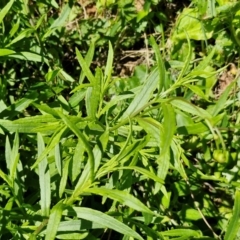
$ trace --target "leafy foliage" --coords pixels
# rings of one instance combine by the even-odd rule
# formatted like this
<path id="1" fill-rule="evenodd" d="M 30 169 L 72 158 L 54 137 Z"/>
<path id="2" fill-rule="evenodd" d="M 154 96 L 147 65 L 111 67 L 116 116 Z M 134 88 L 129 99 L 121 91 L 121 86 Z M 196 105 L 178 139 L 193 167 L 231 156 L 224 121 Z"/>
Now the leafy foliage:
<path id="1" fill-rule="evenodd" d="M 1 208 L 0 233 L 4 239 L 139 239 L 239 239 L 239 121 L 239 73 L 238 66 L 240 5 L 238 1 L 214 1 L 192 0 L 189 6 L 180 4 L 176 1 L 96 1 L 28 1 L 12 0 L 0 2 L 0 19 L 1 27 L 0 56 L 2 73 L 0 77 L 0 142 L 1 146 L 0 193 Z M 122 76 L 117 70 L 116 60 L 122 49 L 135 48 L 139 45 L 146 47 L 147 57 L 152 48 L 151 63 L 138 65 L 130 76 Z"/>

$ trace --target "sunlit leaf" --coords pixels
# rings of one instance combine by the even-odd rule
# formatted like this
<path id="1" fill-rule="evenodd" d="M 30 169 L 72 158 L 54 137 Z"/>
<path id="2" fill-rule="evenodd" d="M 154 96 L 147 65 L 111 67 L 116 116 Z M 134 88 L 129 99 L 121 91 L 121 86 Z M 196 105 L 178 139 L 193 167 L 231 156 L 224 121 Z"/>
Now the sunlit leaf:
<path id="1" fill-rule="evenodd" d="M 108 228 L 112 229 L 127 236 L 137 238 L 135 239 L 143 240 L 143 238 L 137 233 L 129 227 L 121 222 L 110 216 L 109 216 L 106 214 L 99 211 L 88 208 L 78 207 L 72 207 L 74 208 L 69 208 L 67 212 L 68 215 L 73 215 L 73 216 L 77 215 L 77 217 L 96 223 L 99 223 L 107 228 Z"/>
<path id="2" fill-rule="evenodd" d="M 236 239 L 236 236 L 240 228 L 240 224 L 239 220 L 240 214 L 240 191 L 238 190 L 236 190 L 235 194 L 235 198 L 233 210 L 233 214 L 231 219 L 227 227 L 226 233 L 224 237 L 224 240 L 232 240 Z"/>
<path id="3" fill-rule="evenodd" d="M 49 216 L 50 211 L 51 197 L 50 177 L 48 162 L 46 157 L 45 156 L 41 162 L 39 162 L 38 168 L 39 174 L 40 194 L 40 202 L 42 214 L 44 216 Z M 39 132 L 38 134 L 38 156 L 40 156 L 45 149 L 45 146 L 43 138 L 41 134 Z"/>

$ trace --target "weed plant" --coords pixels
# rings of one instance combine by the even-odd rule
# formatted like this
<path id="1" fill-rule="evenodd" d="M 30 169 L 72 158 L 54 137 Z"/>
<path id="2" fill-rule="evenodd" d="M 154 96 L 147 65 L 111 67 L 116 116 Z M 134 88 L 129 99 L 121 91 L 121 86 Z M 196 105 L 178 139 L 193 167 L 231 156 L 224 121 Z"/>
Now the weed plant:
<path id="1" fill-rule="evenodd" d="M 95 240 L 100 239 L 147 240 L 222 239 L 227 240 L 240 239 L 240 193 L 239 170 L 240 166 L 239 143 L 239 83 L 240 5 L 238 1 L 223 0 L 209 1 L 201 0 L 183 1 L 157 0 L 135 1 L 131 0 L 65 1 L 46 0 L 42 1 L 14 0 L 1 0 L 0 5 L 0 64 L 1 68 L 0 83 L 0 198 L 0 239 L 82 239 Z M 130 75 L 123 76 L 117 69 L 117 62 L 127 50 L 136 51 L 144 49 L 143 62 L 136 65 Z"/>

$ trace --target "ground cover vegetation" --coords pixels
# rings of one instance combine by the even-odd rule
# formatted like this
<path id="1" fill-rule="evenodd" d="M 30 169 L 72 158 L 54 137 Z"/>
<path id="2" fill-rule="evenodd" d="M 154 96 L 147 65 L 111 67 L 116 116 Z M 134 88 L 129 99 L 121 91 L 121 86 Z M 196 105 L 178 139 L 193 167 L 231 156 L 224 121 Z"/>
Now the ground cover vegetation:
<path id="1" fill-rule="evenodd" d="M 0 5 L 0 177 L 0 239 L 87 239 L 91 240 L 102 239 L 143 240 L 222 239 L 227 240 L 240 239 L 240 185 L 239 178 L 240 158 L 239 151 L 240 117 L 239 113 L 240 99 L 239 89 L 240 3 L 236 0 L 194 0 L 190 1 L 164 0 L 96 0 L 61 1 L 55 0 L 1 0 Z"/>

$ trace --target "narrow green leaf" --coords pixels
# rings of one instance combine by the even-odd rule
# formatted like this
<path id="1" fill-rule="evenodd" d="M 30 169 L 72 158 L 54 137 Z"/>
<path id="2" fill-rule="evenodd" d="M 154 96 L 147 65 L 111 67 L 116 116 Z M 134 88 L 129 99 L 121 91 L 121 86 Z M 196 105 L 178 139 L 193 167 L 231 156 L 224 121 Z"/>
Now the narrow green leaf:
<path id="1" fill-rule="evenodd" d="M 176 107 L 182 110 L 183 111 L 187 112 L 204 119 L 211 119 L 212 116 L 205 110 L 197 106 L 196 106 L 182 98 L 172 98 L 170 101 L 171 104 Z"/>
<path id="2" fill-rule="evenodd" d="M 11 119 L 15 116 L 19 114 L 19 112 L 21 112 L 25 110 L 29 105 L 37 99 L 37 95 L 35 94 L 31 94 L 27 96 L 23 98 L 22 98 L 14 103 L 15 104 L 11 104 L 10 106 L 5 109 L 5 111 L 0 114 L 0 119 L 2 115 L 3 116 L 6 118 Z"/>
<path id="3" fill-rule="evenodd" d="M 151 44 L 153 48 L 156 58 L 157 62 L 157 64 L 158 67 L 157 68 L 159 72 L 159 93 L 161 92 L 163 87 L 164 87 L 166 81 L 165 77 L 166 79 L 166 72 L 164 63 L 159 50 L 159 47 L 156 42 L 154 38 L 151 36 L 150 38 Z"/>
<path id="4" fill-rule="evenodd" d="M 174 135 L 176 127 L 176 123 L 175 114 L 173 107 L 167 103 L 163 103 L 162 106 L 164 119 L 163 126 L 164 127 L 159 129 L 160 133 L 160 150 L 161 148 L 160 154 L 157 159 L 158 166 L 157 175 L 161 179 L 165 180 L 166 177 L 169 169 L 170 163 L 170 148 Z M 154 192 L 156 193 L 157 191 L 161 190 L 166 197 L 168 198 L 168 196 L 165 188 L 162 184 L 158 183 L 156 183 Z"/>
<path id="5" fill-rule="evenodd" d="M 81 139 L 79 139 L 75 149 L 73 157 L 69 167 L 70 175 L 72 182 L 74 182 L 77 178 L 79 175 L 81 171 L 81 165 L 84 159 L 84 156 L 85 148 L 82 143 Z"/>
<path id="6" fill-rule="evenodd" d="M 95 119 L 97 114 L 97 112 L 99 105 L 101 94 L 101 88 L 102 80 L 101 71 L 98 67 L 96 70 L 96 74 L 95 81 L 92 87 L 89 87 L 87 91 L 85 99 L 86 105 L 87 114 L 89 118 Z"/>
<path id="7" fill-rule="evenodd" d="M 71 9 L 69 5 L 70 4 L 66 4 L 62 9 L 62 10 L 59 17 L 55 20 L 48 30 L 44 35 L 42 38 L 42 40 L 44 40 L 48 37 L 59 27 L 65 26 L 64 25 L 64 24 L 68 17 L 70 13 Z"/>
<path id="8" fill-rule="evenodd" d="M 111 79 L 112 74 L 113 58 L 113 50 L 111 42 L 109 40 L 109 47 L 107 61 L 106 67 L 104 73 L 104 84 L 103 91 L 104 93 L 107 89 Z"/>
<path id="9" fill-rule="evenodd" d="M 185 32 L 187 39 L 189 49 L 188 51 L 188 55 L 187 53 L 186 59 L 184 63 L 184 65 L 180 73 L 176 82 L 177 83 L 181 81 L 183 76 L 185 75 L 189 67 L 192 56 L 192 46 L 189 38 L 187 33 Z"/>
<path id="10" fill-rule="evenodd" d="M 123 120 L 128 119 L 126 118 L 134 116 L 138 113 L 145 108 L 147 104 L 153 95 L 153 91 L 157 88 L 159 79 L 159 73 L 158 69 L 154 69 L 145 82 L 140 91 L 134 98 L 127 109 L 123 114 L 121 118 Z"/>
<path id="11" fill-rule="evenodd" d="M 90 178 L 90 173 L 91 173 L 90 169 L 90 165 L 89 161 L 88 161 L 84 168 L 78 181 L 72 194 L 72 196 L 68 199 L 67 204 L 72 204 L 75 200 L 85 189 L 90 187 L 91 183 Z"/>
<path id="12" fill-rule="evenodd" d="M 12 188 L 13 187 L 13 183 L 12 182 L 10 178 L 9 180 L 9 178 L 0 168 L 0 176 L 9 186 L 10 187 Z"/>
<path id="13" fill-rule="evenodd" d="M 59 77 L 64 80 L 72 83 L 75 82 L 75 79 L 74 79 L 67 73 L 62 69 L 60 69 Z"/>
<path id="14" fill-rule="evenodd" d="M 209 127 L 204 123 L 203 122 L 199 122 L 197 123 L 185 126 L 182 126 L 177 129 L 177 131 L 179 134 L 183 134 L 187 135 L 192 134 L 199 134 L 209 131 Z"/>
<path id="15" fill-rule="evenodd" d="M 129 120 L 129 124 L 130 122 L 128 136 L 126 140 L 125 141 L 123 146 L 118 154 L 114 156 L 99 169 L 98 174 L 102 175 L 101 174 L 101 173 L 107 171 L 105 170 L 109 168 L 111 169 L 117 165 L 119 161 L 131 152 L 134 153 L 128 147 L 129 144 L 132 138 L 132 124 L 130 118 Z M 131 148 L 134 149 L 136 143 L 136 141 L 134 145 L 133 143 Z"/>
<path id="16" fill-rule="evenodd" d="M 84 191 L 85 189 L 90 187 L 91 183 L 89 180 L 90 174 L 91 174 L 90 167 L 91 169 L 90 162 L 88 161 L 84 168 L 78 181 L 75 187 L 74 191 L 72 195 L 69 199 L 68 202 L 70 203 Z M 102 157 L 102 153 L 100 149 L 96 144 L 93 150 L 94 162 L 94 171 L 97 171 L 99 166 L 101 162 Z M 76 151 L 79 153 L 75 153 L 74 156 L 78 162 L 78 163 L 76 164 L 81 165 L 81 162 L 80 162 L 84 157 L 85 147 L 81 140 L 80 138 L 77 146 L 78 146 L 81 148 Z M 79 175 L 80 171 L 79 171 L 75 174 Z M 77 169 L 74 169 L 74 171 L 77 171 Z M 77 158 L 78 157 L 79 155 L 79 158 Z"/>
<path id="17" fill-rule="evenodd" d="M 177 142 L 173 141 L 172 140 L 171 146 L 172 152 L 172 156 L 174 160 L 174 166 L 175 168 L 180 174 L 183 179 L 188 179 L 188 177 L 186 173 L 185 169 L 182 162 L 182 153 L 183 151 L 181 147 Z"/>
<path id="18" fill-rule="evenodd" d="M 17 132 L 16 132 L 13 144 L 13 148 L 11 149 L 10 143 L 8 137 L 6 137 L 6 142 L 5 155 L 8 171 L 9 169 L 9 175 L 12 182 L 16 181 L 15 180 L 17 170 L 17 166 L 19 158 L 19 136 Z"/>
<path id="19" fill-rule="evenodd" d="M 78 49 L 76 47 L 76 53 L 78 61 L 82 69 L 82 70 L 88 79 L 91 84 L 92 84 L 93 86 L 96 81 L 95 77 L 94 76 L 90 70 L 89 68 L 89 64 L 85 61 Z"/>
<path id="20" fill-rule="evenodd" d="M 60 121 L 53 117 L 49 115 L 46 115 L 42 116 L 38 116 L 21 118 L 17 120 L 12 121 L 8 120 L 4 120 L 0 119 L 0 124 L 1 128 L 10 132 L 29 133 L 46 132 L 50 132 L 48 131 L 54 132 L 59 127 L 60 123 Z"/>
<path id="21" fill-rule="evenodd" d="M 0 113 L 4 111 L 6 108 L 7 110 L 7 107 L 3 100 L 0 100 Z"/>
<path id="22" fill-rule="evenodd" d="M 228 99 L 230 91 L 231 91 L 233 87 L 236 83 L 237 78 L 236 80 L 230 83 L 219 98 L 216 104 L 214 104 L 210 109 L 209 107 L 209 112 L 214 116 L 216 116 L 219 112 L 225 108 L 227 99 Z"/>
<path id="23" fill-rule="evenodd" d="M 39 179 L 40 189 L 40 201 L 42 216 L 49 216 L 50 211 L 51 199 L 51 194 L 50 179 L 50 175 L 47 158 L 45 156 L 42 161 L 38 164 Z M 38 156 L 39 158 L 44 151 L 45 150 L 45 146 L 43 138 L 41 134 L 39 133 L 37 134 L 38 144 Z"/>
<path id="24" fill-rule="evenodd" d="M 12 153 L 11 147 L 8 136 L 6 136 L 5 149 L 5 158 L 7 167 L 9 172 L 12 170 L 10 170 L 12 165 L 11 151 Z"/>
<path id="25" fill-rule="evenodd" d="M 143 118 L 137 117 L 136 120 L 137 120 L 139 124 L 154 140 L 157 144 L 159 148 L 160 146 L 160 129 L 161 129 L 163 128 L 161 123 L 152 118 L 148 117 Z"/>
<path id="26" fill-rule="evenodd" d="M 200 235 L 198 231 L 189 229 L 172 229 L 174 230 L 163 231 L 160 233 L 164 236 L 168 236 L 173 237 L 178 236 L 185 237 L 180 239 L 189 239 L 189 237 L 200 237 Z"/>
<path id="27" fill-rule="evenodd" d="M 73 108 L 79 108 L 79 104 L 84 98 L 86 94 L 86 90 L 84 89 L 80 89 L 80 90 L 74 93 L 69 99 L 69 105 Z"/>
<path id="28" fill-rule="evenodd" d="M 61 69 L 59 68 L 55 69 L 51 71 L 48 71 L 46 75 L 45 76 L 46 81 L 49 82 L 54 81 L 57 76 L 59 73 Z"/>
<path id="29" fill-rule="evenodd" d="M 68 102 L 63 96 L 59 94 L 57 97 L 59 103 L 60 103 L 62 110 L 63 108 L 65 112 L 70 112 L 71 111 L 70 106 Z"/>
<path id="30" fill-rule="evenodd" d="M 141 229 L 147 234 L 148 238 L 152 240 L 156 239 L 161 240 L 165 240 L 161 234 L 160 231 L 156 230 L 151 227 L 151 225 L 149 226 L 148 224 L 148 227 L 145 223 L 143 224 L 138 221 L 136 221 L 134 222 L 137 227 Z"/>
<path id="31" fill-rule="evenodd" d="M 204 71 L 209 65 L 215 53 L 216 49 L 215 46 L 211 51 L 209 55 L 208 53 L 208 56 L 203 59 L 190 73 L 188 76 L 195 76 L 198 71 Z"/>
<path id="32" fill-rule="evenodd" d="M 4 56 L 16 53 L 15 51 L 8 49 L 0 49 L 0 56 Z"/>
<path id="33" fill-rule="evenodd" d="M 85 147 L 88 154 L 88 156 L 90 167 L 90 178 L 92 182 L 94 178 L 94 160 L 93 153 L 91 147 L 88 142 L 83 133 L 78 129 L 76 125 L 71 122 L 68 117 L 63 114 L 64 113 L 58 112 L 59 115 L 69 129 L 81 140 Z"/>
<path id="34" fill-rule="evenodd" d="M 13 58 L 27 61 L 40 62 L 44 62 L 48 65 L 49 65 L 48 60 L 44 57 L 36 53 L 30 52 L 17 52 L 8 56 L 9 58 Z"/>
<path id="35" fill-rule="evenodd" d="M 20 33 L 19 34 L 16 38 L 13 39 L 10 43 L 5 46 L 6 47 L 8 47 L 17 42 L 21 40 L 29 37 L 34 31 L 34 29 L 30 28 L 31 29 L 26 29 L 24 30 Z"/>
<path id="36" fill-rule="evenodd" d="M 100 165 L 102 158 L 103 153 L 99 146 L 97 145 L 96 144 L 93 150 L 94 160 L 95 162 L 94 169 L 95 173 L 98 169 Z"/>
<path id="37" fill-rule="evenodd" d="M 127 166 L 125 167 L 118 167 L 113 169 L 113 171 L 118 170 L 122 170 L 126 169 L 129 170 L 133 170 L 140 173 L 146 177 L 151 179 L 162 184 L 164 184 L 164 180 L 158 177 L 158 176 L 151 172 L 146 169 L 140 167 L 134 166 Z"/>
<path id="38" fill-rule="evenodd" d="M 60 149 L 59 143 L 57 143 L 54 150 L 55 154 L 54 153 L 55 159 L 55 161 L 56 167 L 60 176 L 61 176 L 62 170 L 61 154 Z"/>
<path id="39" fill-rule="evenodd" d="M 210 101 L 208 100 L 208 96 L 206 96 L 202 90 L 201 90 L 199 86 L 190 84 L 186 84 L 183 86 L 185 86 L 191 90 L 192 92 L 196 94 L 200 97 L 207 101 Z"/>
<path id="40" fill-rule="evenodd" d="M 46 232 L 45 240 L 55 240 L 56 235 L 59 224 L 61 220 L 63 209 L 64 211 L 64 205 L 62 201 L 60 201 L 52 208 L 48 223 L 47 227 Z"/>
<path id="41" fill-rule="evenodd" d="M 50 117 L 50 115 L 53 119 L 53 117 L 58 118 L 59 118 L 59 117 L 57 113 L 54 109 L 50 107 L 46 104 L 41 104 L 41 105 L 34 102 L 31 104 L 39 110 L 40 111 L 48 114 L 50 114 L 46 116 Z M 43 116 L 42 116 L 43 118 L 45 117 Z"/>
<path id="42" fill-rule="evenodd" d="M 0 12 L 0 24 L 1 24 L 4 18 L 9 11 L 11 7 L 14 2 L 14 0 L 10 0 Z"/>
<path id="43" fill-rule="evenodd" d="M 74 208 L 69 208 L 67 211 L 68 215 L 72 215 L 82 219 L 88 220 L 95 223 L 99 223 L 107 228 L 113 229 L 114 230 L 124 235 L 135 238 L 139 240 L 143 240 L 143 238 L 137 233 L 129 227 L 121 222 L 110 216 L 106 214 L 99 211 L 88 208 L 78 207 L 72 207 Z"/>
<path id="44" fill-rule="evenodd" d="M 163 155 L 165 155 L 168 151 L 169 153 L 171 143 L 175 132 L 176 127 L 176 123 L 175 114 L 173 107 L 170 104 L 164 103 L 162 104 L 164 120 L 162 132 L 160 137 L 161 141 L 160 145 L 161 147 L 161 152 L 160 156 Z"/>
<path id="45" fill-rule="evenodd" d="M 33 234 L 32 233 L 28 239 L 29 240 L 37 240 L 37 239 L 36 235 Z"/>
<path id="46" fill-rule="evenodd" d="M 99 114 L 100 116 L 104 114 L 107 111 L 113 106 L 118 104 L 121 101 L 125 99 L 133 98 L 135 96 L 132 94 L 125 94 L 123 95 L 115 96 L 110 100 L 112 101 L 107 102 L 107 103 L 104 107 L 100 112 Z"/>
<path id="47" fill-rule="evenodd" d="M 170 159 L 169 152 L 165 152 L 164 154 L 160 154 L 157 159 L 158 166 L 157 175 L 159 178 L 165 180 L 166 177 L 170 166 Z M 157 183 L 159 189 L 161 189 L 162 185 L 163 184 Z M 155 191 L 156 193 L 156 190 Z"/>
<path id="48" fill-rule="evenodd" d="M 239 222 L 240 216 L 240 191 L 238 190 L 236 190 L 235 195 L 234 205 L 233 210 L 233 214 L 229 223 L 227 227 L 226 233 L 224 239 L 225 240 L 235 240 L 238 232 L 240 228 L 240 220 Z"/>
<path id="49" fill-rule="evenodd" d="M 70 232 L 76 232 L 80 230 L 93 229 L 100 229 L 105 227 L 101 225 L 102 224 L 95 222 L 91 222 L 83 219 L 81 220 L 76 220 L 64 221 L 60 222 L 59 226 L 58 227 L 58 233 L 63 232 L 69 231 Z M 64 216 L 66 213 L 66 211 L 64 211 L 63 214 Z"/>
<path id="50" fill-rule="evenodd" d="M 9 37 L 12 38 L 18 30 L 20 25 L 20 18 L 18 18 L 16 22 L 12 27 L 9 33 Z"/>
<path id="51" fill-rule="evenodd" d="M 88 88 L 94 86 L 90 83 L 83 83 L 79 85 L 73 89 L 70 93 L 74 93 L 75 92 L 81 90 L 85 88 Z M 86 91 L 85 89 L 84 91 Z"/>
<path id="52" fill-rule="evenodd" d="M 102 149 L 103 152 L 107 151 L 106 150 L 109 139 L 109 132 L 108 127 L 100 137 L 99 139 L 101 143 Z"/>
<path id="53" fill-rule="evenodd" d="M 59 197 L 61 198 L 63 193 L 64 193 L 67 181 L 68 175 L 69 165 L 71 158 L 69 158 L 65 160 L 64 167 L 63 166 L 61 177 L 59 189 Z"/>
<path id="54" fill-rule="evenodd" d="M 88 68 L 89 68 L 92 62 L 92 61 L 94 54 L 95 50 L 95 46 L 94 42 L 91 42 L 90 46 L 87 53 L 85 57 L 85 61 Z M 86 75 L 85 76 L 85 71 L 81 71 L 80 77 L 79 79 L 79 83 L 82 84 L 84 79 Z"/>
<path id="55" fill-rule="evenodd" d="M 140 201 L 127 192 L 114 189 L 100 188 L 90 188 L 83 191 L 95 194 L 100 195 L 104 197 L 107 197 L 111 199 L 119 202 L 131 208 L 140 212 L 143 212 L 148 213 L 154 215 L 154 212 L 153 212 Z"/>
<path id="56" fill-rule="evenodd" d="M 14 157 L 13 160 L 10 173 L 10 177 L 14 183 L 14 181 L 17 175 L 17 167 L 20 155 L 18 152 Z"/>
<path id="57" fill-rule="evenodd" d="M 35 168 L 50 152 L 59 142 L 63 134 L 67 128 L 68 127 L 64 127 L 60 126 L 62 127 L 58 128 L 51 138 L 47 146 L 35 162 L 32 166 L 31 169 Z"/>
<path id="58" fill-rule="evenodd" d="M 87 239 L 87 238 L 89 234 L 89 232 L 85 232 L 79 233 L 75 232 L 77 233 L 62 233 L 57 235 L 56 237 L 57 239 L 61 239 L 76 240 Z"/>
<path id="59" fill-rule="evenodd" d="M 35 28 L 34 26 L 35 31 L 41 26 L 43 21 L 47 16 L 47 15 L 45 12 L 44 15 L 43 13 L 39 19 L 38 19 Z"/>

